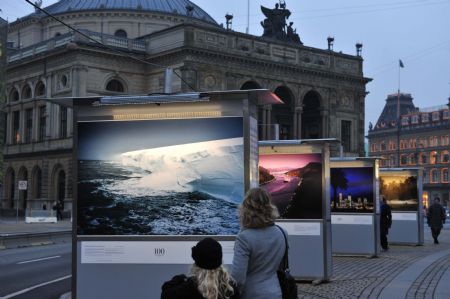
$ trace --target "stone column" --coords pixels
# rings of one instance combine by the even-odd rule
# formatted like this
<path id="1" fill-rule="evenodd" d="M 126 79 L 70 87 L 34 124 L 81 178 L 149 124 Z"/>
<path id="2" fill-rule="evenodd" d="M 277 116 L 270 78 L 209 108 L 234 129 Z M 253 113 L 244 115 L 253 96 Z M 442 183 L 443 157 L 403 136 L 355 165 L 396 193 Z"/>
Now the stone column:
<path id="1" fill-rule="evenodd" d="M 301 139 L 302 137 L 302 119 L 303 107 L 301 106 L 295 108 L 295 118 L 296 122 L 294 122 L 296 135 L 295 134 L 296 139 Z"/>
<path id="2" fill-rule="evenodd" d="M 328 109 L 323 109 L 323 107 L 320 111 L 321 122 L 322 126 L 321 131 L 321 138 L 328 138 L 329 136 L 329 129 L 328 125 L 329 121 L 328 122 L 329 113 Z"/>
<path id="3" fill-rule="evenodd" d="M 267 138 L 267 107 L 265 106 L 263 107 L 262 108 L 262 119 L 260 123 L 262 124 L 262 136 L 259 138 L 262 140 L 266 140 Z"/>
<path id="4" fill-rule="evenodd" d="M 274 138 L 272 138 L 272 134 L 273 128 L 271 126 L 271 116 L 272 106 L 270 105 L 268 106 L 267 107 L 267 131 L 266 140 L 270 139 L 270 140 Z"/>

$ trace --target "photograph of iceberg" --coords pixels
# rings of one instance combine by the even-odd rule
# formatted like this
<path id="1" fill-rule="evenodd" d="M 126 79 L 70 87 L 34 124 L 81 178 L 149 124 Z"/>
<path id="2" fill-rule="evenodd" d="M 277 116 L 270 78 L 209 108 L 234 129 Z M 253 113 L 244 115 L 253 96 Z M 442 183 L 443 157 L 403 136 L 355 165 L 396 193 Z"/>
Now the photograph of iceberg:
<path id="1" fill-rule="evenodd" d="M 417 176 L 401 175 L 380 175 L 380 196 L 383 196 L 387 201 L 393 211 L 417 211 L 419 203 L 418 199 Z"/>
<path id="2" fill-rule="evenodd" d="M 334 212 L 359 213 L 373 213 L 374 209 L 374 196 L 373 192 L 374 182 L 374 169 L 371 167 L 350 167 L 348 168 L 330 168 L 330 175 L 331 178 L 330 183 L 331 211 Z"/>
<path id="3" fill-rule="evenodd" d="M 322 158 L 321 154 L 269 154 L 269 155 L 259 155 L 259 184 L 272 195 L 272 203 L 278 208 L 281 218 L 288 219 L 322 219 Z"/>
<path id="4" fill-rule="evenodd" d="M 224 118 L 124 121 L 78 122 L 78 218 L 78 235 L 233 235 L 238 233 L 239 227 L 237 208 L 244 196 L 243 121 L 241 117 Z"/>

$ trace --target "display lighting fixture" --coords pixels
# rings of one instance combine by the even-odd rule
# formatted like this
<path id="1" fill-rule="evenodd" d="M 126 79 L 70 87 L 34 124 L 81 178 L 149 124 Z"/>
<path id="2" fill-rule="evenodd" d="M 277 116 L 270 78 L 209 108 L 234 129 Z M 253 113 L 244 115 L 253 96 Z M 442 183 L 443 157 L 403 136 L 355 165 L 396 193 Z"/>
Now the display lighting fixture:
<path id="1" fill-rule="evenodd" d="M 182 119 L 203 118 L 207 118 L 222 117 L 222 111 L 198 111 L 196 112 L 172 112 L 162 113 L 164 112 L 159 113 L 137 114 L 119 114 L 113 115 L 113 120 L 150 120 L 173 119 Z"/>

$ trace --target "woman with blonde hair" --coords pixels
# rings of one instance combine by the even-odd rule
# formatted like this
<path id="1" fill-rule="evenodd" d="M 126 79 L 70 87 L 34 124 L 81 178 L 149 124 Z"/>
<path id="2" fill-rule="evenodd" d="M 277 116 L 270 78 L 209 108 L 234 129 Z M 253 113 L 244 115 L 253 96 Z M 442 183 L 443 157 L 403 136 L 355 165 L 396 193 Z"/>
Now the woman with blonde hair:
<path id="1" fill-rule="evenodd" d="M 271 205 L 271 196 L 267 191 L 261 188 L 255 188 L 248 191 L 240 207 L 239 212 L 241 226 L 241 230 L 236 239 L 235 245 L 233 262 L 231 274 L 236 282 L 242 299 L 281 299 L 282 295 L 279 282 L 277 275 L 277 271 L 283 258 L 285 250 L 285 240 L 282 232 L 279 227 L 275 226 L 275 219 L 278 218 L 278 212 L 275 206 Z"/>
<path id="2" fill-rule="evenodd" d="M 195 262 L 192 266 L 191 271 L 191 276 L 179 275 L 175 276 L 169 281 L 163 284 L 162 289 L 161 299 L 239 299 L 240 297 L 235 284 L 222 264 L 222 247 L 217 241 L 211 238 L 205 238 L 192 247 L 192 257 Z"/>

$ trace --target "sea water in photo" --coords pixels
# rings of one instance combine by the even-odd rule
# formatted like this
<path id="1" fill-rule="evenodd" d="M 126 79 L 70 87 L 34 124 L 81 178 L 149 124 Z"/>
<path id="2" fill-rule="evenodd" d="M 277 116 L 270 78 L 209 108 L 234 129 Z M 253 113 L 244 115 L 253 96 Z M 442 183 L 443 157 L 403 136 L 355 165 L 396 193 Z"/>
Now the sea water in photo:
<path id="1" fill-rule="evenodd" d="M 142 127 L 149 129 L 141 132 L 153 137 L 153 141 L 136 140 L 137 134 L 131 133 L 130 129 L 137 129 L 134 124 L 127 124 L 128 128 L 119 132 L 112 130 L 121 123 L 101 124 L 102 129 L 95 130 L 98 134 L 96 139 L 114 139 L 129 143 L 125 144 L 108 141 L 109 147 L 87 138 L 79 140 L 91 144 L 79 153 L 78 170 L 78 235 L 235 235 L 239 229 L 237 208 L 244 195 L 243 137 L 234 137 L 242 134 L 241 125 L 242 119 L 238 118 L 219 123 L 232 125 L 236 128 L 235 133 L 208 133 L 208 126 L 203 131 L 209 140 L 197 142 L 174 144 L 177 140 L 183 142 L 186 138 L 178 138 L 170 141 L 168 146 L 153 146 L 166 142 L 155 142 L 154 128 L 164 129 L 169 123 L 163 123 L 161 128 L 161 121 L 151 121 L 139 122 Z M 214 129 L 214 119 L 202 119 L 188 122 L 176 120 L 185 127 L 179 130 L 184 132 L 192 124 L 210 125 L 209 130 Z M 99 151 L 105 150 L 115 153 L 102 155 L 92 154 L 91 146 L 97 147 Z M 95 123 L 86 123 L 83 129 L 84 133 L 88 129 L 100 125 Z M 206 137 L 196 138 L 192 133 L 188 139 L 197 141 Z M 111 129 L 108 137 L 102 136 L 106 129 Z M 173 139 L 180 135 L 171 131 Z M 213 140 L 216 137 L 233 137 Z M 105 159 L 91 159 L 98 157 L 105 157 Z M 110 150 L 115 147 L 120 150 Z"/>

